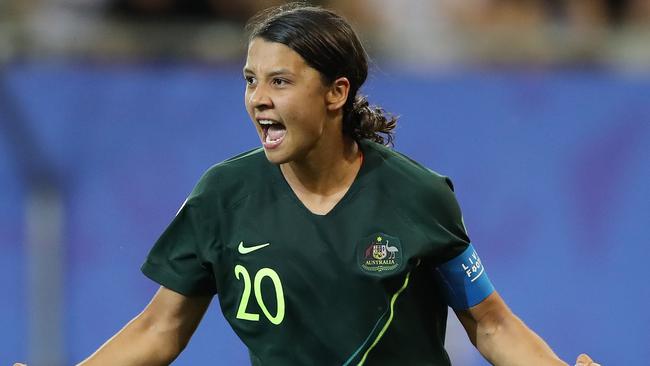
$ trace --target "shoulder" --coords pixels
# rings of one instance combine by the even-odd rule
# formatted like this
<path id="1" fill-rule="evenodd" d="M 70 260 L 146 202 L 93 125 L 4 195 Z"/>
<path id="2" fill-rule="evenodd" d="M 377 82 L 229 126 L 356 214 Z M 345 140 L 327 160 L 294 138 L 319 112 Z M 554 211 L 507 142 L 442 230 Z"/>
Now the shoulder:
<path id="1" fill-rule="evenodd" d="M 430 226 L 432 222 L 436 222 L 439 226 L 450 228 L 462 227 L 462 214 L 455 196 L 451 179 L 422 165 L 409 157 L 390 148 L 374 143 L 368 144 L 364 146 L 372 154 L 378 154 L 380 158 L 374 169 L 371 185 L 378 188 L 380 193 L 400 212 L 408 217 L 413 222 Z"/>
<path id="2" fill-rule="evenodd" d="M 212 166 L 206 170 L 196 185 L 188 200 L 192 201 L 209 199 L 211 201 L 217 200 L 227 204 L 230 202 L 234 202 L 244 197 L 252 190 L 254 185 L 259 184 L 260 180 L 260 174 L 264 174 L 264 170 L 268 169 L 270 164 L 266 158 L 262 148 L 257 148 L 232 157 Z"/>
<path id="3" fill-rule="evenodd" d="M 389 191 L 393 191 L 398 194 L 408 191 L 410 195 L 417 195 L 421 198 L 426 199 L 438 199 L 442 196 L 453 195 L 453 185 L 451 179 L 425 166 L 405 155 L 386 146 L 372 142 L 366 141 L 363 148 L 369 149 L 380 157 L 381 162 L 378 166 L 377 171 L 387 183 L 384 188 Z"/>
<path id="4" fill-rule="evenodd" d="M 405 155 L 384 146 L 374 144 L 369 146 L 371 154 L 377 153 L 380 157 L 379 162 L 373 170 L 377 174 L 372 177 L 370 185 L 379 188 L 378 194 L 399 213 L 414 225 L 420 233 L 430 239 L 430 243 L 439 249 L 452 247 L 457 249 L 431 252 L 437 261 L 453 257 L 459 247 L 464 249 L 469 241 L 463 222 L 461 211 L 455 196 L 451 179 L 428 168 Z"/>

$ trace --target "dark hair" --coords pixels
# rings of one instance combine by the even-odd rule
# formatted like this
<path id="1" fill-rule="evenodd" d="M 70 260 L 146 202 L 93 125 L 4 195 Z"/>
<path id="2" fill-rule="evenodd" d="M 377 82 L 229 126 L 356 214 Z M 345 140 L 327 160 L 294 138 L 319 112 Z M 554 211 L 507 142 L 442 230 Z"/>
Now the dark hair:
<path id="1" fill-rule="evenodd" d="M 347 21 L 333 11 L 299 2 L 295 2 L 263 10 L 248 21 L 246 29 L 249 35 L 248 42 L 258 37 L 267 41 L 281 43 L 296 51 L 309 66 L 319 71 L 326 83 L 331 83 L 339 77 L 346 77 L 350 83 L 350 91 L 343 109 L 343 133 L 357 140 L 366 138 L 382 144 L 393 144 L 393 130 L 396 126 L 397 117 L 387 114 L 381 107 L 370 105 L 366 97 L 357 93 L 368 76 L 368 57 L 357 35 Z"/>

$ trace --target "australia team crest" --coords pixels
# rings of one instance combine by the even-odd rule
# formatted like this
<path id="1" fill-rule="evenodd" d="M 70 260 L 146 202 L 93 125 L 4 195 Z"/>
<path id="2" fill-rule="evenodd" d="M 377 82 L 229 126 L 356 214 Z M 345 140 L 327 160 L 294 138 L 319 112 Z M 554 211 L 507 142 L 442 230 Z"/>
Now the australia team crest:
<path id="1" fill-rule="evenodd" d="M 366 272 L 375 273 L 379 273 L 389 271 L 394 271 L 401 267 L 402 261 L 402 247 L 399 238 L 387 235 L 383 233 L 377 233 L 362 239 L 357 242 L 358 259 L 360 267 Z"/>

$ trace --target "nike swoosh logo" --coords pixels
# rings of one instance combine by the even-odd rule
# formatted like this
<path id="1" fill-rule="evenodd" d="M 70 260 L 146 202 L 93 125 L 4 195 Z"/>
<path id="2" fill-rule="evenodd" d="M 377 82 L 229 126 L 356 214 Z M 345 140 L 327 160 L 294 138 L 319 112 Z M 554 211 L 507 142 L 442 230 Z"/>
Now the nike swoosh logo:
<path id="1" fill-rule="evenodd" d="M 266 243 L 249 247 L 245 247 L 243 241 L 241 241 L 238 246 L 238 250 L 240 254 L 247 254 L 263 248 L 269 245 L 270 245 L 270 243 Z"/>

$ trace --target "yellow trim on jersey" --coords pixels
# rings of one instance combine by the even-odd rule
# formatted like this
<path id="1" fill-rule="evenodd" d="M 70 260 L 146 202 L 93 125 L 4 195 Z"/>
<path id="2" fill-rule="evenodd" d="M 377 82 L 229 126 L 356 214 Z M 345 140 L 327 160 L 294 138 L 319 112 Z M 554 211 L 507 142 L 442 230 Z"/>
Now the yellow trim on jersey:
<path id="1" fill-rule="evenodd" d="M 371 345 L 366 351 L 357 366 L 362 366 L 364 363 L 370 351 L 375 347 L 386 331 L 392 321 L 394 314 L 394 305 L 399 295 L 405 290 L 408 285 L 409 280 L 411 272 L 408 272 L 405 279 L 403 286 L 392 296 L 390 303 L 390 313 L 388 321 L 386 322 L 384 326 L 381 330 L 377 337 Z"/>

